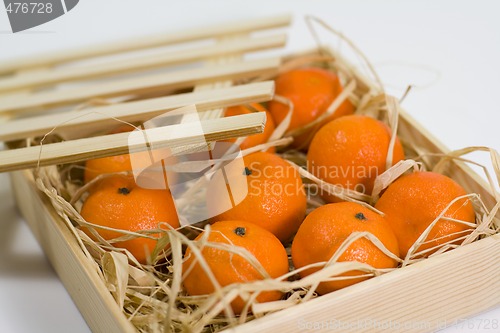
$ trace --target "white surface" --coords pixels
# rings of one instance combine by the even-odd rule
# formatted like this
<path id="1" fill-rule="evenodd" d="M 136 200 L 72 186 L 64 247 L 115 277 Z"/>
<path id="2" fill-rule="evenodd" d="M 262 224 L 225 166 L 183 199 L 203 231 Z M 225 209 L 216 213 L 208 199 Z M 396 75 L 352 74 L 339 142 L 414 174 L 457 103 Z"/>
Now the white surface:
<path id="1" fill-rule="evenodd" d="M 485 145 L 500 149 L 498 92 L 500 73 L 500 2 L 494 1 L 306 1 L 179 1 L 174 3 L 165 1 L 86 0 L 80 2 L 71 12 L 53 21 L 23 33 L 11 34 L 5 12 L 0 8 L 0 61 L 20 56 L 64 49 L 161 31 L 178 31 L 186 27 L 194 27 L 217 22 L 262 16 L 287 11 L 296 14 L 293 26 L 289 31 L 288 52 L 313 47 L 313 42 L 301 17 L 305 14 L 312 14 L 320 17 L 345 34 L 359 46 L 373 63 L 392 93 L 400 97 L 408 84 L 416 85 L 402 105 L 439 139 L 452 149 L 476 145 Z M 88 332 L 89 329 L 44 256 L 29 230 L 14 208 L 7 176 L 0 174 L 0 332 Z M 489 332 L 500 331 L 485 328 L 486 320 L 500 319 L 500 307 L 447 329 L 443 332 Z M 488 165 L 487 154 L 473 154 L 473 159 Z"/>

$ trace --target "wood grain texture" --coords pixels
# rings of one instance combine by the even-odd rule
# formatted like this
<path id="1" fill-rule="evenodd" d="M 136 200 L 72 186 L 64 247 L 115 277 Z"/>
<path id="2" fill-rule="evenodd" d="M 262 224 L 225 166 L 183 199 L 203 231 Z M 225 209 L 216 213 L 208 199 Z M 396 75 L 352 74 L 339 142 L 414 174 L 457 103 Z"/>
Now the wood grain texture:
<path id="1" fill-rule="evenodd" d="M 308 302 L 242 325 L 236 329 L 225 331 L 242 333 L 251 332 L 296 332 L 300 331 L 331 332 L 433 332 L 477 314 L 500 304 L 500 234 L 482 240 L 429 259 L 363 282 L 333 293 L 322 296 Z"/>
<path id="2" fill-rule="evenodd" d="M 235 83 L 234 81 L 229 79 L 230 80 L 219 81 L 201 84 L 195 86 L 193 91 L 197 92 L 204 91 L 216 91 L 216 90 L 233 86 Z M 243 54 L 233 54 L 219 57 L 215 57 L 206 61 L 206 65 L 215 64 L 222 65 L 230 63 L 236 63 L 242 61 L 243 57 Z M 219 107 L 209 110 L 202 115 L 202 119 L 210 119 L 219 118 L 223 116 L 224 108 Z M 241 39 L 247 38 L 247 35 L 238 34 L 232 35 L 220 37 L 217 41 L 217 43 L 221 43 L 230 42 Z M 272 97 L 268 100 L 272 99 Z"/>
<path id="3" fill-rule="evenodd" d="M 81 111 L 73 111 L 55 114 L 37 116 L 9 121 L 9 126 L 0 129 L 0 141 L 11 141 L 31 137 L 42 136 L 54 129 L 53 133 L 62 135 L 69 134 L 74 137 L 75 130 L 82 137 L 91 132 L 95 132 L 110 126 L 116 125 L 117 121 L 112 118 L 130 122 L 142 122 L 150 119 L 164 112 L 192 104 L 196 105 L 197 111 L 203 111 L 218 107 L 224 107 L 253 102 L 261 102 L 270 100 L 274 93 L 274 81 L 268 81 L 226 88 L 222 88 L 212 91 L 197 91 L 190 93 L 180 94 L 131 102 L 91 108 Z"/>
<path id="4" fill-rule="evenodd" d="M 105 98 L 140 94 L 191 87 L 197 84 L 228 79 L 236 80 L 241 78 L 258 76 L 262 74 L 275 72 L 280 64 L 280 58 L 268 58 L 266 59 L 248 61 L 237 63 L 174 71 L 174 72 L 146 76 L 85 85 L 77 88 L 69 88 L 62 91 L 48 91 L 35 94 L 25 93 L 0 95 L 0 112 L 13 112 L 30 111 L 68 104 L 76 103 L 90 100 L 94 98 Z"/>
<path id="5" fill-rule="evenodd" d="M 213 57 L 234 54 L 238 54 L 276 47 L 281 47 L 285 45 L 287 35 L 281 34 L 280 35 L 259 37 L 257 38 L 241 38 L 228 41 L 223 41 L 210 46 L 199 47 L 176 51 L 168 50 L 152 55 L 139 56 L 125 61 L 110 61 L 110 62 L 58 69 L 39 71 L 34 71 L 29 75 L 16 76 L 0 79 L 0 93 L 20 89 L 32 88 L 64 82 L 87 79 L 100 78 L 116 74 L 122 74 L 153 69 L 170 65 L 193 62 Z"/>
<path id="6" fill-rule="evenodd" d="M 170 33 L 162 33 L 154 35 L 131 38 L 125 40 L 102 44 L 89 47 L 74 49 L 56 53 L 50 53 L 33 57 L 16 59 L 11 61 L 5 61 L 0 64 L 0 73 L 8 73 L 21 69 L 25 70 L 37 67 L 45 67 L 56 64 L 83 59 L 156 47 L 197 40 L 204 39 L 214 38 L 231 34 L 245 33 L 287 26 L 291 21 L 291 15 L 277 15 L 279 16 L 259 17 L 258 19 L 242 20 L 235 22 L 226 22 L 202 28 L 187 29 Z"/>
<path id="7" fill-rule="evenodd" d="M 185 146 L 205 144 L 210 142 L 261 133 L 264 129 L 267 114 L 259 112 L 218 119 L 211 119 L 188 123 L 165 126 L 146 130 L 140 132 L 122 133 L 66 141 L 38 146 L 8 150 L 0 152 L 0 172 L 4 172 L 32 168 L 41 166 L 81 162 L 86 160 L 143 151 L 150 149 L 172 148 Z"/>

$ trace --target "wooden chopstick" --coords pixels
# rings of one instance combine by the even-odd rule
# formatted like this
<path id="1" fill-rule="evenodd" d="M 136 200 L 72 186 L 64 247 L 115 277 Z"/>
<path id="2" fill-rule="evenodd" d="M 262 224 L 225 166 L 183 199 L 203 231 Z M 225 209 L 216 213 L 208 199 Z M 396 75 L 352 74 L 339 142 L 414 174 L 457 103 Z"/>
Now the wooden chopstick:
<path id="1" fill-rule="evenodd" d="M 113 118 L 117 118 L 123 121 L 134 122 L 142 122 L 150 119 L 164 112 L 192 104 L 196 105 L 197 111 L 203 111 L 218 107 L 223 107 L 254 102 L 261 102 L 270 100 L 274 93 L 274 81 L 268 81 L 218 89 L 211 91 L 198 91 L 158 98 L 91 108 L 81 111 L 73 111 L 56 114 L 38 116 L 10 121 L 7 125 L 0 129 L 0 141 L 9 141 L 44 135 L 56 128 L 53 134 L 61 134 L 78 131 L 82 138 L 85 132 L 90 130 L 94 132 L 117 123 Z"/>
<path id="2" fill-rule="evenodd" d="M 157 54 L 137 57 L 126 61 L 110 61 L 105 63 L 88 65 L 43 71 L 33 72 L 29 75 L 23 75 L 8 77 L 4 79 L 0 79 L 0 93 L 18 89 L 35 88 L 41 86 L 76 80 L 89 79 L 117 74 L 124 74 L 144 70 L 152 69 L 168 65 L 191 62 L 223 55 L 235 54 L 271 48 L 284 46 L 286 42 L 286 35 L 280 33 L 279 35 L 249 38 L 242 38 L 225 41 L 220 42 L 211 46 L 193 48 L 186 50 L 175 51 L 167 50 Z"/>
<path id="3" fill-rule="evenodd" d="M 88 58 L 138 50 L 203 39 L 214 38 L 225 35 L 244 33 L 281 27 L 289 25 L 291 21 L 291 15 L 282 15 L 263 18 L 257 18 L 249 20 L 243 20 L 215 25 L 209 27 L 181 30 L 171 33 L 165 33 L 143 37 L 137 37 L 126 39 L 126 40 L 88 47 L 41 55 L 34 57 L 17 59 L 5 62 L 0 65 L 0 73 L 10 73 L 20 69 L 26 69 L 38 67 L 44 67 L 71 61 Z"/>
<path id="4" fill-rule="evenodd" d="M 70 89 L 45 92 L 34 94 L 25 93 L 0 96 L 0 112 L 8 112 L 28 110 L 35 110 L 42 106 L 49 107 L 85 101 L 95 98 L 104 98 L 154 92 L 169 89 L 185 88 L 200 83 L 218 80 L 229 79 L 236 80 L 240 78 L 256 76 L 266 73 L 274 73 L 280 65 L 280 58 L 264 59 L 184 70 L 165 74 L 158 74 L 110 82 L 92 84 Z"/>
<path id="5" fill-rule="evenodd" d="M 5 172 L 50 165 L 80 162 L 85 160 L 142 151 L 153 148 L 155 149 L 179 147 L 200 144 L 199 124 L 193 123 L 188 123 L 155 128 L 142 131 L 147 138 L 155 138 L 149 140 L 147 145 L 142 142 L 129 142 L 130 133 L 122 133 L 68 141 L 43 145 L 42 149 L 38 146 L 8 150 L 0 152 L 0 172 Z M 253 113 L 218 119 L 201 120 L 205 141 L 209 142 L 260 133 L 263 131 L 267 115 L 263 112 Z M 161 139 L 162 133 L 166 133 L 174 131 L 180 135 L 169 139 Z"/>

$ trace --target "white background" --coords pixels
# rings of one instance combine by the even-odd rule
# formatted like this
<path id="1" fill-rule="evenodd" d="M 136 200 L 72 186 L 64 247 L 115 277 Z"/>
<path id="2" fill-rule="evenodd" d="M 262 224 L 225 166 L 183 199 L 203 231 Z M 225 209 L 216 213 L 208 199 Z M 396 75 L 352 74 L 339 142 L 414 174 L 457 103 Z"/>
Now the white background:
<path id="1" fill-rule="evenodd" d="M 314 47 L 314 43 L 302 19 L 304 13 L 319 16 L 354 41 L 365 53 L 379 72 L 389 91 L 399 97 L 410 83 L 416 85 L 402 106 L 449 148 L 456 149 L 468 146 L 484 145 L 499 149 L 500 110 L 498 96 L 500 73 L 500 2 L 496 1 L 299 1 L 196 1 L 82 0 L 72 11 L 56 20 L 22 33 L 12 35 L 5 11 L 0 7 L 0 61 L 17 57 L 61 50 L 163 31 L 175 32 L 187 28 L 225 21 L 252 18 L 291 11 L 295 17 L 286 52 Z M 16 210 L 12 199 L 7 175 L 0 175 L 0 332 L 88 332 L 89 329 Z M 479 315 L 469 322 L 474 329 L 451 327 L 445 332 L 494 332 L 481 326 L 484 319 L 500 319 L 500 308 Z M 489 162 L 487 154 L 473 154 L 472 158 L 484 164 Z"/>

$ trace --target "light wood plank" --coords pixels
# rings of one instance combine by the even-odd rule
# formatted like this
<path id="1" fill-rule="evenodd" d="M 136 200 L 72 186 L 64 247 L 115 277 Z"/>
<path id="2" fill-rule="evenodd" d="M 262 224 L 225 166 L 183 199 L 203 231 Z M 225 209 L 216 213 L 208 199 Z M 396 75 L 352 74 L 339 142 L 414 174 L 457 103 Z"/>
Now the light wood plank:
<path id="1" fill-rule="evenodd" d="M 195 86 L 194 89 L 195 92 L 211 90 L 216 90 L 222 88 L 226 88 L 235 84 L 232 80 L 224 80 L 226 81 L 221 81 L 202 84 Z M 240 62 L 243 58 L 243 54 L 234 54 L 232 55 L 214 58 L 207 61 L 208 64 L 216 64 L 223 65 L 229 63 L 233 63 Z M 201 117 L 203 119 L 207 119 L 220 118 L 223 114 L 223 108 L 219 107 L 208 111 L 204 113 Z M 219 38 L 217 42 L 220 43 L 237 40 L 241 38 L 246 38 L 246 35 L 231 35 Z"/>
<path id="2" fill-rule="evenodd" d="M 192 48 L 187 50 L 173 51 L 167 50 L 155 55 L 141 56 L 125 61 L 116 61 L 97 64 L 66 68 L 57 70 L 45 71 L 36 71 L 29 75 L 15 76 L 0 80 L 0 92 L 4 92 L 18 89 L 29 88 L 81 79 L 89 79 L 116 74 L 121 74 L 152 69 L 168 65 L 191 62 L 218 56 L 255 51 L 265 49 L 284 46 L 286 42 L 286 35 L 280 34 L 281 35 L 259 37 L 257 38 L 242 38 L 223 41 L 213 45 L 200 48 Z"/>
<path id="3" fill-rule="evenodd" d="M 186 146 L 200 144 L 200 138 L 199 123 L 188 123 L 155 128 L 143 131 L 144 135 L 149 138 L 147 146 L 142 140 L 129 140 L 130 133 L 124 133 L 67 141 L 44 145 L 43 150 L 38 146 L 9 150 L 0 152 L 0 172 L 4 172 L 55 164 L 74 163 L 90 159 L 136 152 L 147 150 L 153 145 L 156 149 Z M 208 142 L 261 133 L 264 128 L 266 117 L 265 113 L 260 112 L 218 119 L 202 120 L 200 125 L 203 130 L 204 141 Z M 177 133 L 177 137 L 165 139 L 166 134 Z"/>
<path id="4" fill-rule="evenodd" d="M 150 48 L 203 39 L 214 38 L 225 35 L 243 33 L 282 27 L 289 25 L 291 21 L 291 15 L 281 15 L 277 16 L 261 17 L 248 20 L 241 20 L 233 22 L 227 22 L 207 27 L 181 30 L 174 33 L 170 32 L 147 36 L 130 38 L 125 40 L 76 49 L 39 55 L 35 57 L 16 59 L 9 61 L 4 61 L 0 66 L 0 73 L 8 73 L 16 70 L 57 64 L 82 59 Z"/>
<path id="5" fill-rule="evenodd" d="M 132 102 L 92 108 L 81 111 L 74 111 L 57 114 L 45 115 L 9 121 L 8 126 L 2 126 L 0 133 L 0 141 L 9 141 L 44 135 L 55 128 L 53 133 L 63 135 L 67 133 L 71 134 L 77 131 L 81 135 L 90 130 L 94 132 L 117 123 L 113 118 L 117 118 L 124 121 L 133 122 L 142 122 L 150 119 L 164 112 L 192 104 L 196 105 L 197 111 L 203 111 L 218 107 L 223 107 L 253 102 L 261 102 L 270 100 L 274 93 L 274 81 L 268 81 L 208 91 L 200 91 Z"/>
<path id="6" fill-rule="evenodd" d="M 49 107 L 85 101 L 95 98 L 106 98 L 134 94 L 141 94 L 170 89 L 186 88 L 201 83 L 230 78 L 234 80 L 246 77 L 251 77 L 266 73 L 271 73 L 276 71 L 280 64 L 279 57 L 250 61 L 178 71 L 166 74 L 158 74 L 110 82 L 99 83 L 58 91 L 43 92 L 36 94 L 15 94 L 11 96 L 7 95 L 0 96 L 0 113 L 34 109 L 42 106 Z"/>
<path id="7" fill-rule="evenodd" d="M 500 235 L 496 235 L 384 275 L 326 295 L 288 309 L 242 325 L 235 330 L 227 330 L 223 332 L 249 333 L 254 332 L 284 332 L 307 331 L 306 327 L 315 332 L 364 332 L 369 333 L 393 331 L 398 332 L 433 332 L 464 319 L 468 316 L 474 315 L 500 305 L 500 239 Z"/>

